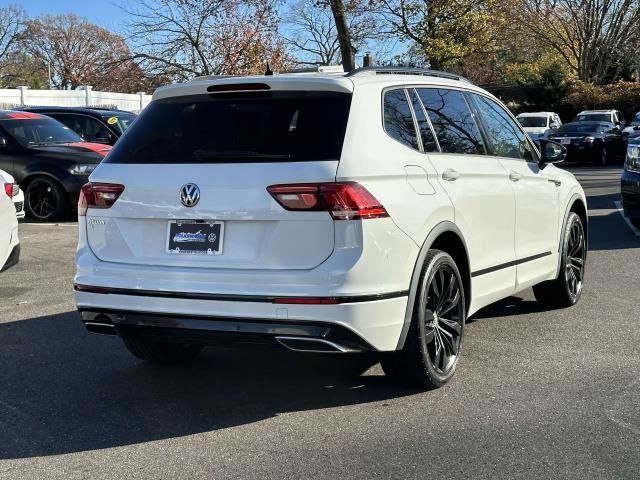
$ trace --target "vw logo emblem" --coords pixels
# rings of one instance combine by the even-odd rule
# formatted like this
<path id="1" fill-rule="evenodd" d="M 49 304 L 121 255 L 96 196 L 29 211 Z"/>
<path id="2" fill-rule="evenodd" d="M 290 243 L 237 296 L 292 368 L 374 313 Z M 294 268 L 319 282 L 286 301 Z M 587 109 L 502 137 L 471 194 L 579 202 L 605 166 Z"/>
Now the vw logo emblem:
<path id="1" fill-rule="evenodd" d="M 192 207 L 196 205 L 199 201 L 200 197 L 200 191 L 198 185 L 191 183 L 183 185 L 180 191 L 180 198 L 183 205 L 187 207 Z"/>

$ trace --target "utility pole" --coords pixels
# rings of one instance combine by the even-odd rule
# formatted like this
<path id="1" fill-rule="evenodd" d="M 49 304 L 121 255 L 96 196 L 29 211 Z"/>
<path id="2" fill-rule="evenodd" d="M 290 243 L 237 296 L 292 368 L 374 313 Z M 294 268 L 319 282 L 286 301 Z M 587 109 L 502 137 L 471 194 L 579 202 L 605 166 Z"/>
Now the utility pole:
<path id="1" fill-rule="evenodd" d="M 353 48 L 351 43 L 351 39 L 345 14 L 345 10 L 343 0 L 329 0 L 336 27 L 339 45 L 340 47 L 343 67 L 346 73 L 355 69 L 354 53 Z"/>

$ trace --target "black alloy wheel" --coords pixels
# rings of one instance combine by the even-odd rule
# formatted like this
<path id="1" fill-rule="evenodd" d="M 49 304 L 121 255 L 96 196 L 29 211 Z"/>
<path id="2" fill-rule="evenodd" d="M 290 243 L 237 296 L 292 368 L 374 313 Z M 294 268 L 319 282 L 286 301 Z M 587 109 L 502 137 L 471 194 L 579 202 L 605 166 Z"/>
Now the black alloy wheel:
<path id="1" fill-rule="evenodd" d="M 447 264 L 438 267 L 429 285 L 427 297 L 424 308 L 424 315 L 425 341 L 430 361 L 435 370 L 442 375 L 447 375 L 456 363 L 459 355 L 462 341 L 462 319 L 464 315 L 464 309 L 461 303 L 461 288 L 455 273 Z"/>
<path id="2" fill-rule="evenodd" d="M 603 166 L 604 166 L 608 165 L 609 161 L 609 157 L 608 152 L 605 145 L 604 147 L 603 145 L 600 155 L 599 163 Z"/>
<path id="3" fill-rule="evenodd" d="M 571 212 L 567 219 L 560 254 L 560 270 L 556 279 L 543 282 L 533 287 L 535 297 L 542 304 L 551 308 L 563 308 L 575 305 L 581 297 L 585 279 L 587 251 L 587 244 L 584 226 L 581 219 L 575 212 Z"/>
<path id="4" fill-rule="evenodd" d="M 431 249 L 425 258 L 424 269 L 421 275 L 415 302 L 412 321 L 403 348 L 398 351 L 387 354 L 381 361 L 383 369 L 389 378 L 404 384 L 426 388 L 437 388 L 448 382 L 454 374 L 462 351 L 464 326 L 466 318 L 465 294 L 460 273 L 453 258 L 445 252 Z"/>
<path id="5" fill-rule="evenodd" d="M 584 231 L 581 221 L 571 223 L 566 251 L 565 253 L 566 257 L 564 262 L 565 268 L 565 281 L 567 285 L 569 293 L 575 301 L 579 298 L 582 290 L 584 279 L 586 256 L 586 240 L 584 235 Z"/>
<path id="6" fill-rule="evenodd" d="M 25 204 L 28 215 L 33 219 L 40 222 L 48 221 L 56 219 L 60 217 L 68 206 L 69 201 L 66 193 L 57 182 L 45 177 L 38 177 L 29 183 L 25 192 Z"/>

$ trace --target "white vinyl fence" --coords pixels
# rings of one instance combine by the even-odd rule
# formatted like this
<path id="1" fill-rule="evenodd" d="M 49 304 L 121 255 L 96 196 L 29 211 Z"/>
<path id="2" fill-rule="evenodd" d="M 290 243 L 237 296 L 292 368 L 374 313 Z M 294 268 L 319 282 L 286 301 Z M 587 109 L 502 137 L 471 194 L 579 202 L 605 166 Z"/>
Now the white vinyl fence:
<path id="1" fill-rule="evenodd" d="M 141 92 L 133 94 L 93 91 L 91 87 L 82 87 L 76 90 L 33 90 L 26 87 L 19 87 L 15 89 L 0 89 L 0 109 L 9 109 L 21 106 L 55 106 L 78 107 L 93 107 L 112 108 L 139 113 L 151 100 L 152 96 Z"/>

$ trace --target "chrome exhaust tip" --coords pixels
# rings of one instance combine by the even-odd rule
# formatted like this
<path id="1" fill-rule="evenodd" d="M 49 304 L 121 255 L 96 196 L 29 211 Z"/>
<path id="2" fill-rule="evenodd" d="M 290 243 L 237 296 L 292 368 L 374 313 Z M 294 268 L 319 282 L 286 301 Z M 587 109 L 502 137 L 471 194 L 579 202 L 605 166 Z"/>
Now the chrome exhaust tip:
<path id="1" fill-rule="evenodd" d="M 329 340 L 318 338 L 295 337 L 277 336 L 275 340 L 288 349 L 293 351 L 307 353 L 349 353 L 361 351 L 356 349 L 350 348 Z"/>
<path id="2" fill-rule="evenodd" d="M 113 324 L 102 323 L 94 322 L 85 322 L 85 326 L 88 332 L 94 334 L 113 336 L 117 336 L 118 334 L 117 330 Z"/>

